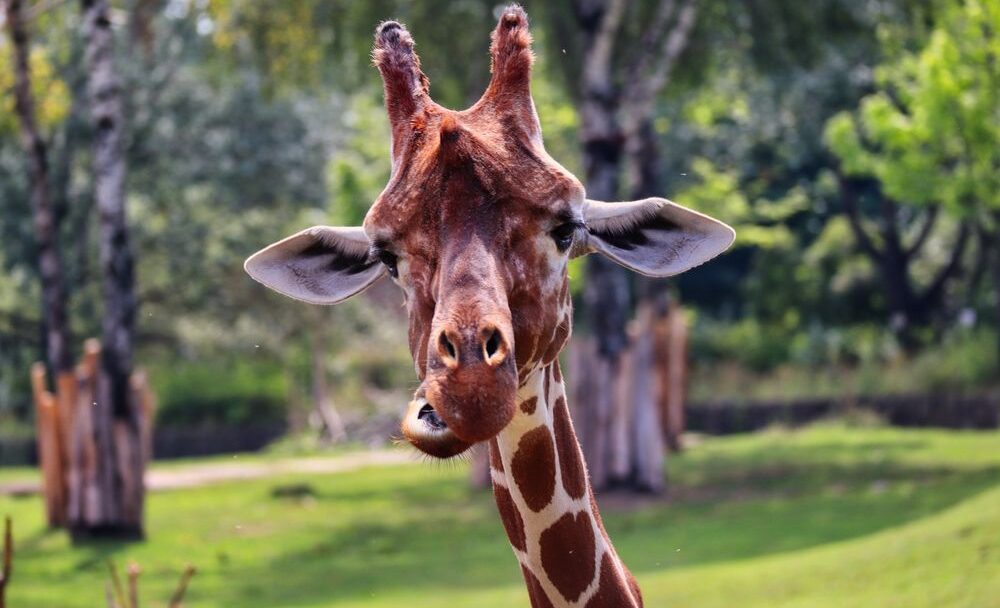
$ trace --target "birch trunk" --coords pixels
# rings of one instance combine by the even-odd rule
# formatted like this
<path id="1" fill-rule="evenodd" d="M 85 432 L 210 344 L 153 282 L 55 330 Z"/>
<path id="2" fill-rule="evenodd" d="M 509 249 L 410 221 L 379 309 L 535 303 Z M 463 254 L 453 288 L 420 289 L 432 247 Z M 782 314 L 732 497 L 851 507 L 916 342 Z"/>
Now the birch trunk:
<path id="1" fill-rule="evenodd" d="M 95 453 L 91 480 L 83 503 L 89 507 L 70 526 L 75 535 L 136 537 L 143 535 L 144 474 L 145 460 L 142 442 L 145 423 L 142 411 L 142 400 L 131 384 L 136 304 L 134 289 L 134 263 L 128 235 L 125 199 L 126 192 L 125 131 L 123 88 L 114 60 L 114 36 L 108 0 L 83 0 L 81 4 L 89 79 L 88 99 L 93 131 L 93 165 L 96 206 L 99 214 L 103 304 L 102 335 L 97 382 L 93 388 L 94 400 L 90 405 L 90 429 Z"/>

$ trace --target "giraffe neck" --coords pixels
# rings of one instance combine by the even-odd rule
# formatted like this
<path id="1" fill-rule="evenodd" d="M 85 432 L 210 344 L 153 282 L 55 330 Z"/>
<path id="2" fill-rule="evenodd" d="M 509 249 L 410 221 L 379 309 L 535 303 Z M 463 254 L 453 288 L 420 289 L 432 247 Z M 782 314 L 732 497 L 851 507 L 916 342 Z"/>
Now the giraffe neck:
<path id="1" fill-rule="evenodd" d="M 557 361 L 531 373 L 518 393 L 518 408 L 512 421 L 490 444 L 491 473 L 495 498 L 507 534 L 522 569 L 533 608 L 560 607 L 640 607 L 642 602 L 635 580 L 618 557 L 604 529 L 589 482 L 583 458 L 571 422 L 565 396 L 565 388 Z"/>

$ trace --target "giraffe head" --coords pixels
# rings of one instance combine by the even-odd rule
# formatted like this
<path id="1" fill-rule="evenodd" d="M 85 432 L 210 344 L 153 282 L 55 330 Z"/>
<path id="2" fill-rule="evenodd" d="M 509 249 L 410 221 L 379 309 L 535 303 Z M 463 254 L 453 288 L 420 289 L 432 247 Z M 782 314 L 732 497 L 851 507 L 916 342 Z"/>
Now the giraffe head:
<path id="1" fill-rule="evenodd" d="M 720 222 L 660 198 L 613 204 L 588 200 L 581 182 L 546 153 L 529 86 L 533 57 L 526 13 L 519 6 L 507 7 L 491 37 L 491 81 L 482 98 L 468 110 L 452 111 L 433 102 L 410 33 L 396 21 L 383 22 L 376 30 L 373 59 L 383 78 L 385 103 L 391 127 L 391 178 L 359 227 L 312 227 L 267 247 L 246 260 L 246 271 L 256 280 L 291 297 L 315 304 L 333 304 L 352 297 L 388 273 L 404 292 L 409 316 L 408 341 L 420 384 L 404 418 L 402 432 L 415 447 L 435 457 L 450 457 L 499 433 L 514 416 L 517 386 L 537 367 L 552 362 L 567 340 L 572 317 L 566 266 L 572 257 L 596 252 L 645 275 L 661 277 L 673 275 L 712 259 L 731 245 L 734 231 Z"/>

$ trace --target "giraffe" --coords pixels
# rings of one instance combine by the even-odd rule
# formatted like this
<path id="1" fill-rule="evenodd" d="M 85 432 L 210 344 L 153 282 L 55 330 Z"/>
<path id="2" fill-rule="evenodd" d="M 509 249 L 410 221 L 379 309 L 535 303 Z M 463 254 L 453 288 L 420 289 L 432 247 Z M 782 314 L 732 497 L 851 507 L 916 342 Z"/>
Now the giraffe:
<path id="1" fill-rule="evenodd" d="M 581 182 L 547 154 L 529 86 L 533 57 L 527 15 L 517 4 L 504 9 L 490 39 L 491 80 L 481 99 L 467 110 L 453 111 L 434 103 L 410 34 L 399 22 L 385 21 L 376 28 L 373 61 L 383 78 L 385 105 L 391 127 L 391 179 L 369 210 L 361 227 L 314 226 L 260 250 L 244 264 L 252 278 L 287 296 L 315 304 L 334 304 L 357 294 L 387 274 L 403 290 L 408 317 L 408 341 L 419 383 L 401 423 L 402 434 L 415 448 L 433 457 L 450 458 L 478 443 L 488 443 L 495 502 L 534 607 L 642 607 L 640 589 L 615 550 L 603 526 L 570 417 L 557 356 L 569 338 L 573 313 L 566 266 L 571 258 L 593 253 L 604 255 L 634 271 L 657 278 L 674 275 L 710 260 L 732 245 L 734 230 L 716 220 L 661 198 L 615 203 L 588 200 Z"/>

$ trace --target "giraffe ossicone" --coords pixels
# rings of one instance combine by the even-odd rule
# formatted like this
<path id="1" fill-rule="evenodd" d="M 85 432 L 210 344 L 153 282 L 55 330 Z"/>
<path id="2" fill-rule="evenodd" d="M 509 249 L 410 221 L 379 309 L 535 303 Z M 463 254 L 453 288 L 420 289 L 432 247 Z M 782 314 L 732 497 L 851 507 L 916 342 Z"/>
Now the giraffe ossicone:
<path id="1" fill-rule="evenodd" d="M 434 103 L 409 31 L 394 20 L 382 23 L 376 30 L 373 60 L 382 75 L 386 108 L 391 127 L 391 177 L 360 227 L 312 227 L 261 250 L 249 258 L 244 267 L 254 279 L 290 297 L 316 304 L 333 304 L 357 294 L 388 273 L 404 292 L 409 319 L 408 342 L 420 384 L 403 417 L 402 432 L 415 448 L 444 459 L 488 441 L 495 500 L 534 607 L 614 607 L 643 605 L 637 584 L 616 553 L 601 522 L 570 417 L 557 357 L 570 335 L 572 312 L 566 266 L 572 257 L 595 253 L 648 276 L 669 277 L 710 260 L 730 247 L 735 232 L 717 220 L 658 197 L 619 204 L 588 200 L 581 182 L 547 154 L 530 92 L 532 53 L 527 14 L 515 4 L 504 10 L 490 40 L 492 79 L 480 101 L 464 111 L 453 111 Z"/>

